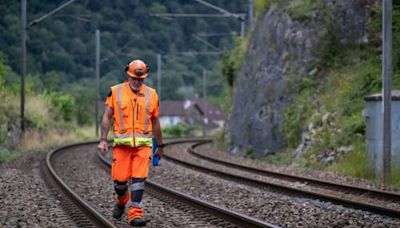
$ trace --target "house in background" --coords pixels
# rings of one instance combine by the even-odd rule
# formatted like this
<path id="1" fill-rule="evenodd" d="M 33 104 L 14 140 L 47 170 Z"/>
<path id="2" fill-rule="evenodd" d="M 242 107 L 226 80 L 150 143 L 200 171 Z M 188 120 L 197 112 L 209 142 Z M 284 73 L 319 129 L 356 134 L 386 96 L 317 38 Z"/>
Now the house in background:
<path id="1" fill-rule="evenodd" d="M 160 122 L 162 127 L 166 127 L 175 125 L 179 123 L 188 124 L 197 124 L 205 127 L 205 130 L 210 131 L 223 127 L 224 123 L 224 116 L 221 110 L 217 107 L 211 104 L 205 100 L 199 98 L 195 98 L 195 99 L 183 101 L 161 101 L 160 106 Z"/>
<path id="2" fill-rule="evenodd" d="M 184 123 L 185 118 L 185 114 L 183 106 L 183 102 L 179 101 L 161 101 L 160 104 L 160 123 L 162 127 L 174 126 L 180 123 Z"/>

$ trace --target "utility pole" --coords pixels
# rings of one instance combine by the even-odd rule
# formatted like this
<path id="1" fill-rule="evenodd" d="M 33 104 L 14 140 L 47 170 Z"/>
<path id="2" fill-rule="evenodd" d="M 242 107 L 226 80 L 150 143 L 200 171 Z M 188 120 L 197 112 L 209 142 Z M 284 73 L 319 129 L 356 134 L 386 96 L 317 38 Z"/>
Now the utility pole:
<path id="1" fill-rule="evenodd" d="M 207 70 L 203 69 L 203 91 L 204 107 L 204 119 L 203 136 L 206 136 L 206 126 L 208 122 L 207 113 L 208 115 L 208 109 L 207 104 L 208 106 L 207 97 Z"/>
<path id="2" fill-rule="evenodd" d="M 240 32 L 240 36 L 243 37 L 245 36 L 245 23 L 243 19 L 240 23 L 241 23 L 241 27 L 240 30 L 241 28 Z"/>
<path id="3" fill-rule="evenodd" d="M 157 80 L 158 78 L 157 83 L 157 92 L 159 97 L 159 101 L 161 101 L 161 65 L 162 63 L 161 54 L 157 54 Z"/>
<path id="4" fill-rule="evenodd" d="M 25 81 L 27 70 L 27 29 L 43 20 L 57 12 L 68 5 L 74 2 L 76 0 L 71 0 L 61 5 L 55 9 L 39 18 L 36 19 L 30 22 L 27 27 L 27 0 L 21 0 L 21 68 L 21 72 L 20 105 L 20 116 L 21 120 L 20 121 L 22 135 L 25 131 Z"/>
<path id="5" fill-rule="evenodd" d="M 99 135 L 99 107 L 98 103 L 100 99 L 100 32 L 97 28 L 95 37 L 96 41 L 96 52 L 95 56 L 96 60 L 96 65 L 95 69 L 96 75 L 96 93 L 95 112 L 95 119 L 96 127 L 95 132 L 96 130 L 96 137 L 100 136 Z"/>
<path id="6" fill-rule="evenodd" d="M 22 133 L 26 132 L 25 131 L 25 117 L 24 113 L 25 107 L 25 89 L 26 65 L 26 52 L 27 54 L 26 47 L 27 28 L 26 26 L 27 16 L 26 18 L 27 10 L 27 4 L 26 0 L 21 0 L 21 78 L 20 99 L 20 125 Z"/>
<path id="7" fill-rule="evenodd" d="M 254 27 L 254 0 L 248 0 L 248 16 L 247 14 L 248 18 L 249 30 L 252 31 Z"/>
<path id="8" fill-rule="evenodd" d="M 391 168 L 391 105 L 391 94 L 392 72 L 392 0 L 383 0 L 383 37 L 382 41 L 383 51 L 382 55 L 383 57 L 382 69 L 383 99 L 383 168 L 383 180 L 385 185 L 388 185 L 390 182 Z"/>

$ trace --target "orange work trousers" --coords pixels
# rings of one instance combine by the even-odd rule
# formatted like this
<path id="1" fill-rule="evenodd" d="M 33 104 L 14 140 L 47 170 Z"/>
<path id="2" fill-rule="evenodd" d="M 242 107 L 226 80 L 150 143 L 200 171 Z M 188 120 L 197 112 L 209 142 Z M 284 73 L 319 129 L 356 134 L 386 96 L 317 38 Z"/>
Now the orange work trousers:
<path id="1" fill-rule="evenodd" d="M 142 147 L 117 146 L 113 148 L 112 174 L 112 180 L 122 182 L 127 181 L 131 178 L 147 178 L 149 170 L 151 159 L 151 147 L 144 146 Z"/>

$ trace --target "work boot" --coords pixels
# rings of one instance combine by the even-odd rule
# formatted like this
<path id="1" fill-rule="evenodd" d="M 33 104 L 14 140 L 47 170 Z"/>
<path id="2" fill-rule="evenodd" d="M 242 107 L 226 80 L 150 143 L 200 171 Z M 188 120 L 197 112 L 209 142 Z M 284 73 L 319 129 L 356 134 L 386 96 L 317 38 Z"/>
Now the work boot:
<path id="1" fill-rule="evenodd" d="M 124 213 L 125 209 L 125 205 L 121 205 L 117 203 L 116 203 L 113 210 L 113 217 L 117 219 L 121 218 L 121 217 Z"/>
<path id="2" fill-rule="evenodd" d="M 139 217 L 135 218 L 131 221 L 130 222 L 131 225 L 137 227 L 141 227 L 146 225 L 146 221 Z"/>

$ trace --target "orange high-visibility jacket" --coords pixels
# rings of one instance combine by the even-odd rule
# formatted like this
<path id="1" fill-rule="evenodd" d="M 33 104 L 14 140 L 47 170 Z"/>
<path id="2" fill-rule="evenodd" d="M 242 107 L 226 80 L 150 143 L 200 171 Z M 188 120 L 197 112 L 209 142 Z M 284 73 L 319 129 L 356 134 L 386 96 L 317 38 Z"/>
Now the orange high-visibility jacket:
<path id="1" fill-rule="evenodd" d="M 132 147 L 145 146 L 152 146 L 152 126 L 151 117 L 157 117 L 159 114 L 159 103 L 158 96 L 155 90 L 145 85 L 142 85 L 138 93 L 134 93 L 130 87 L 128 81 L 111 87 L 111 96 L 107 97 L 106 104 L 114 109 L 114 146 L 123 145 L 127 145 Z"/>

